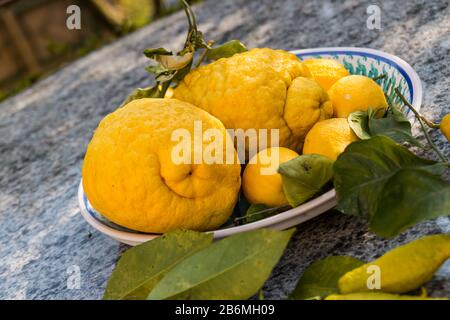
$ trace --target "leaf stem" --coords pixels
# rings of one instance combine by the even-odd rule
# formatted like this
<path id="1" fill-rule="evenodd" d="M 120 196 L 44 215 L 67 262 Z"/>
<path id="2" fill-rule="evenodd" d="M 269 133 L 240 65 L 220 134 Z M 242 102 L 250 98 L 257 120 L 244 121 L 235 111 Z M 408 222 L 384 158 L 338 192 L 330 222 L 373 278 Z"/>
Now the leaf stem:
<path id="1" fill-rule="evenodd" d="M 181 0 L 184 10 L 188 19 L 189 28 L 194 30 L 197 31 L 196 19 L 194 14 L 191 8 L 188 3 L 184 0 Z"/>
<path id="2" fill-rule="evenodd" d="M 413 111 L 417 118 L 420 118 L 425 124 L 431 128 L 437 129 L 440 127 L 439 124 L 436 124 L 429 120 L 417 111 L 405 98 L 400 92 L 398 89 L 399 88 L 396 88 L 394 89 L 397 94 L 408 107 Z"/>
<path id="3" fill-rule="evenodd" d="M 433 143 L 431 138 L 424 124 L 425 120 L 424 121 L 425 117 L 422 116 L 406 99 L 400 92 L 398 88 L 393 89 L 395 92 L 406 106 L 414 113 L 421 126 L 423 132 L 428 142 L 432 148 L 436 153 L 441 160 L 445 162 L 448 162 L 447 158 L 443 155 L 436 145 Z"/>
<path id="4" fill-rule="evenodd" d="M 203 52 L 199 58 L 195 66 L 195 68 L 199 67 L 206 57 L 208 53 L 211 49 L 211 46 L 214 45 L 214 41 L 213 40 L 209 40 L 207 44 L 208 45 Z"/>

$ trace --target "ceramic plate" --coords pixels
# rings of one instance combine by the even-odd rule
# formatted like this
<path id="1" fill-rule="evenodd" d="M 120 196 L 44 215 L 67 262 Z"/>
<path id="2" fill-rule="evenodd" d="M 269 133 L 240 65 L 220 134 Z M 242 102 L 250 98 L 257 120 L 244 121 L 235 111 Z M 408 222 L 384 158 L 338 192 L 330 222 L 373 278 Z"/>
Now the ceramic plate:
<path id="1" fill-rule="evenodd" d="M 314 58 L 327 58 L 334 59 L 343 64 L 350 73 L 374 77 L 386 73 L 387 78 L 377 82 L 384 88 L 388 101 L 401 104 L 393 89 L 399 87 L 401 92 L 418 111 L 422 101 L 422 89 L 420 78 L 410 65 L 403 60 L 393 55 L 373 49 L 346 47 L 330 47 L 290 51 L 303 60 Z M 336 195 L 333 189 L 297 207 L 278 214 L 274 216 L 240 226 L 225 226 L 217 230 L 211 231 L 217 239 L 229 236 L 233 234 L 260 228 L 269 228 L 281 230 L 294 226 L 317 216 L 332 208 L 336 205 Z M 83 190 L 81 181 L 78 192 L 78 200 L 82 215 L 93 228 L 119 241 L 133 246 L 156 238 L 159 234 L 148 234 L 130 230 L 115 224 L 104 217 L 91 206 Z M 414 115 L 408 110 L 404 110 L 412 123 Z"/>

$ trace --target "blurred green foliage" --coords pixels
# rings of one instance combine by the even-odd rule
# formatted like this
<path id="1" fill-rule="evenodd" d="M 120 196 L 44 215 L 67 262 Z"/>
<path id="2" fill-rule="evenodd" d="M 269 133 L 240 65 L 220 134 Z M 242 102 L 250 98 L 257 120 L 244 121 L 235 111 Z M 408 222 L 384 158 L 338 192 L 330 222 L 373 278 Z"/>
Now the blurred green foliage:
<path id="1" fill-rule="evenodd" d="M 163 17 L 179 10 L 182 8 L 180 1 L 172 0 L 114 0 L 116 1 L 104 0 L 114 4 L 115 10 L 120 10 L 124 18 L 120 24 L 116 25 L 107 17 L 108 12 L 99 8 L 106 19 L 110 21 L 114 34 L 111 38 L 106 38 L 102 35 L 96 33 L 88 36 L 79 44 L 75 46 L 69 43 L 61 42 L 50 40 L 47 45 L 47 50 L 55 59 L 62 60 L 59 65 L 49 67 L 39 74 L 27 75 L 8 88 L 6 89 L 0 89 L 0 102 L 5 99 L 20 92 L 30 86 L 43 76 L 48 75 L 57 70 L 60 65 L 72 61 L 83 56 L 120 37 L 144 26 L 159 18 Z M 188 0 L 189 3 L 198 2 L 202 0 Z"/>

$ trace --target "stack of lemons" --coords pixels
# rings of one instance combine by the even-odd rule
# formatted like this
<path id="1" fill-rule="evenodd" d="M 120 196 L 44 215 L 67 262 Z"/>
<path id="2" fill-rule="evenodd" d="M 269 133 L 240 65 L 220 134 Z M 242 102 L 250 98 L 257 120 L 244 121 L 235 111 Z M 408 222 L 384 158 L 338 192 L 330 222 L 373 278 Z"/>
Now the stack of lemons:
<path id="1" fill-rule="evenodd" d="M 278 163 L 282 163 L 302 154 L 320 154 L 335 160 L 348 144 L 357 139 L 347 123 L 347 116 L 356 110 L 379 109 L 382 116 L 387 106 L 383 91 L 371 78 L 351 74 L 337 61 L 325 59 L 313 59 L 302 62 L 294 55 L 285 51 L 264 48 L 251 50 L 193 69 L 165 99 L 147 99 L 135 100 L 112 113 L 102 120 L 88 147 L 83 167 L 83 188 L 93 207 L 114 222 L 129 228 L 145 232 L 161 233 L 176 229 L 210 230 L 218 227 L 228 219 L 236 202 L 241 183 L 239 163 L 175 163 L 173 155 L 174 145 L 173 132 L 180 129 L 195 135 L 194 123 L 199 120 L 202 124 L 201 130 L 216 129 L 226 138 L 228 134 L 226 129 L 279 129 Z M 255 154 L 243 173 L 243 192 L 252 204 L 265 204 L 272 207 L 288 204 L 283 192 L 281 178 L 276 169 L 262 175 L 260 155 Z M 192 159 L 196 156 L 196 143 L 192 142 Z M 229 149 L 223 149 L 223 157 L 229 157 Z"/>

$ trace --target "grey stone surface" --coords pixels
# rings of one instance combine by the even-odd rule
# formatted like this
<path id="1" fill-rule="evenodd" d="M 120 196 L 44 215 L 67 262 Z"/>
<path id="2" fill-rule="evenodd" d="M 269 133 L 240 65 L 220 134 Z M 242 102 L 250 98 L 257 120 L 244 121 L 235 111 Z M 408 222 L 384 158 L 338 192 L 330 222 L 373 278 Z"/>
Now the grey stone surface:
<path id="1" fill-rule="evenodd" d="M 169 44 L 178 47 L 182 45 L 185 34 L 185 19 L 181 12 L 159 21 L 71 64 L 17 96 L 0 103 L 0 299 L 100 299 L 106 282 L 119 256 L 127 247 L 91 229 L 80 215 L 77 207 L 76 194 L 84 152 L 93 131 L 103 116 L 115 109 L 132 88 L 148 84 L 147 76 L 143 69 L 147 62 L 141 53 L 143 48 Z M 373 1 L 314 1 L 234 0 L 230 1 L 207 1 L 195 6 L 200 28 L 211 39 L 222 41 L 239 38 L 250 47 L 269 46 L 275 48 L 291 49 L 326 46 L 359 46 L 380 49 L 402 57 L 415 68 L 423 81 L 424 93 L 423 114 L 436 121 L 450 111 L 450 8 L 448 0 L 412 1 L 383 1 L 381 5 L 382 30 L 367 30 L 366 25 L 366 8 Z M 336 212 L 329 212 L 298 227 L 298 231 L 264 289 L 268 298 L 285 298 L 306 266 L 318 259 L 329 255 L 346 254 L 365 259 L 371 259 L 396 246 L 426 234 L 450 232 L 450 223 L 447 217 L 421 224 L 392 240 L 383 240 L 368 232 L 363 222 Z M 433 295 L 450 297 L 450 265 L 446 264 L 428 286 Z M 67 280 L 74 267 L 81 271 L 81 289 L 68 289 Z M 436 131 L 432 137 L 448 155 L 450 146 Z"/>

